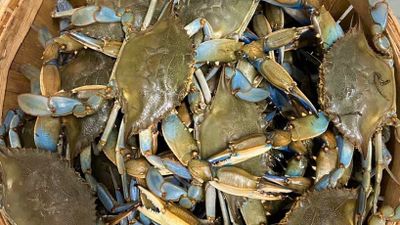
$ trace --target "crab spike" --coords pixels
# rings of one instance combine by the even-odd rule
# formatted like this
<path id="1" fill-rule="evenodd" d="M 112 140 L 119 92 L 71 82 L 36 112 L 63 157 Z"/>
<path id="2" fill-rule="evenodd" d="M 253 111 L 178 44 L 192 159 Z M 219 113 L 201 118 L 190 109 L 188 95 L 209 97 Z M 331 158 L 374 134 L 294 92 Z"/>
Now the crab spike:
<path id="1" fill-rule="evenodd" d="M 61 123 L 60 118 L 50 117 L 51 116 L 48 116 L 44 117 L 37 117 L 36 120 L 34 128 L 34 141 L 37 148 L 46 150 L 52 152 L 58 151 L 57 150 L 57 144 L 59 139 L 59 135 L 61 131 Z"/>
<path id="2" fill-rule="evenodd" d="M 117 41 L 113 41 L 99 40 L 74 31 L 69 31 L 69 35 L 76 41 L 89 48 L 114 58 L 117 58 L 118 55 L 122 46 L 122 43 Z"/>
<path id="3" fill-rule="evenodd" d="M 294 96 L 305 106 L 310 109 L 316 114 L 318 113 L 315 107 L 307 97 L 301 91 L 297 86 L 296 82 L 292 78 L 289 74 L 281 65 L 277 63 L 273 60 L 268 57 L 264 59 L 259 59 L 255 60 L 255 65 L 258 70 L 265 79 L 274 86 L 281 90 Z"/>
<path id="4" fill-rule="evenodd" d="M 203 42 L 198 46 L 196 50 L 195 59 L 196 63 L 207 62 L 231 62 L 237 60 L 236 52 L 242 48 L 243 43 L 235 40 L 229 39 L 215 39 Z"/>

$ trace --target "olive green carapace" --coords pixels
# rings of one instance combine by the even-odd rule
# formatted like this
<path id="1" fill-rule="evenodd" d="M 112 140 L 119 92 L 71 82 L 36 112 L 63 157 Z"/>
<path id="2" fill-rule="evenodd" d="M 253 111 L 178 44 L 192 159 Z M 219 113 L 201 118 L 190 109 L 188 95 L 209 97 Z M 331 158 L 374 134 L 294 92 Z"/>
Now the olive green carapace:
<path id="1" fill-rule="evenodd" d="M 210 110 L 206 112 L 204 121 L 200 124 L 200 135 L 201 157 L 205 159 L 227 148 L 229 143 L 231 142 L 250 135 L 262 133 L 261 124 L 261 114 L 257 104 L 244 101 L 234 96 L 230 87 L 229 81 L 225 78 L 225 74 L 221 74 L 219 84 L 213 101 L 211 105 Z"/>
<path id="2" fill-rule="evenodd" d="M 181 16 L 186 23 L 189 23 L 195 19 L 200 18 L 205 18 L 209 23 L 213 29 L 213 38 L 231 37 L 238 34 L 241 34 L 246 28 L 251 19 L 254 12 L 258 4 L 258 0 L 192 0 L 190 1 L 184 1 L 184 3 L 181 12 Z"/>
<path id="3" fill-rule="evenodd" d="M 2 148 L 0 152 L 1 175 L 2 191 L 1 199 L 2 213 L 12 224 L 25 225 L 41 225 L 46 224 L 69 225 L 94 225 L 96 221 L 96 215 L 94 200 L 92 196 L 88 185 L 84 184 L 75 171 L 68 167 L 67 163 L 62 161 L 54 154 L 34 149 L 12 149 Z"/>
<path id="4" fill-rule="evenodd" d="M 65 128 L 65 135 L 68 142 L 71 153 L 70 154 L 71 159 L 78 155 L 84 148 L 89 146 L 94 140 L 97 137 L 102 133 L 105 127 L 111 111 L 112 103 L 110 102 L 103 102 L 99 109 L 95 114 L 87 116 L 82 118 L 78 118 L 72 115 L 68 116 L 62 118 L 63 124 Z"/>
<path id="5" fill-rule="evenodd" d="M 127 133 L 137 133 L 164 118 L 171 110 L 175 108 L 188 93 L 193 72 L 193 65 L 194 61 L 193 56 L 194 52 L 191 40 L 186 33 L 179 19 L 172 15 L 160 21 L 151 28 L 132 38 L 130 38 L 124 43 L 113 71 L 119 92 L 123 110 L 127 124 Z"/>
<path id="6" fill-rule="evenodd" d="M 285 225 L 305 225 L 303 224 L 312 225 L 353 225 L 353 220 L 356 209 L 357 194 L 356 190 L 340 189 L 327 189 L 319 192 L 315 191 L 306 194 L 298 199 L 287 214 L 286 216 L 280 224 Z"/>
<path id="7" fill-rule="evenodd" d="M 69 63 L 65 65 L 60 68 L 61 82 L 61 86 L 63 90 L 68 91 L 81 86 L 88 85 L 106 85 L 109 81 L 109 77 L 110 77 L 115 60 L 110 57 L 98 52 L 91 50 L 81 50 L 74 59 L 72 59 Z"/>
<path id="8" fill-rule="evenodd" d="M 325 56 L 321 69 L 319 94 L 320 102 L 324 111 L 330 116 L 335 125 L 343 135 L 347 138 L 359 149 L 366 151 L 370 139 L 378 127 L 382 126 L 389 122 L 389 119 L 395 116 L 395 83 L 393 70 L 390 67 L 382 58 L 371 49 L 363 33 L 360 29 L 353 29 L 346 34 L 343 38 L 337 41 L 332 48 Z"/>

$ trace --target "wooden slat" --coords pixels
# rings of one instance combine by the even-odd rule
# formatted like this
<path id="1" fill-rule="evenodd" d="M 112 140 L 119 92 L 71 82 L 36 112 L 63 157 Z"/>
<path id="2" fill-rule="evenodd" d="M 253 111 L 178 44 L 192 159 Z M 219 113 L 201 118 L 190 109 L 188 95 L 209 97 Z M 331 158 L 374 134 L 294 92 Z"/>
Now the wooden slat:
<path id="1" fill-rule="evenodd" d="M 18 3 L 11 14 L 11 16 L 6 23 L 4 27 L 3 31 L 0 35 L 0 101 L 0 106 L 3 110 L 3 105 L 6 92 L 7 80 L 9 69 L 14 58 L 32 23 L 43 1 L 44 0 L 19 0 Z M 8 13 L 6 8 L 4 11 L 4 5 L 3 7 L 3 16 Z M 0 111 L 0 118 L 2 118 L 2 111 Z"/>

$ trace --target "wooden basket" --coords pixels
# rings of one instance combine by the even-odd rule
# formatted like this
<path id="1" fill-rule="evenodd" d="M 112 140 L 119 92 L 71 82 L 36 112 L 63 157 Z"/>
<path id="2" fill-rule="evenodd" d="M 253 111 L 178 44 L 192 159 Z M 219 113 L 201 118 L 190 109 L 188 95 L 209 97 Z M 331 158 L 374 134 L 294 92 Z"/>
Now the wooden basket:
<path id="1" fill-rule="evenodd" d="M 38 30 L 45 25 L 55 37 L 58 33 L 58 24 L 50 16 L 55 4 L 56 0 L 0 0 L 0 108 L 0 118 L 9 109 L 17 107 L 17 96 L 22 93 L 26 93 L 30 91 L 30 87 L 29 80 L 24 77 L 20 71 L 20 66 L 26 64 L 31 64 L 40 69 L 42 62 L 41 57 L 44 50 L 40 44 L 38 38 Z M 395 51 L 395 70 L 397 84 L 400 88 L 400 25 L 395 16 L 390 12 L 387 31 L 391 42 Z M 393 206 L 395 206 L 400 203 L 400 187 L 395 184 L 392 180 L 387 179 L 384 183 L 385 197 L 385 201 Z M 321 0 L 336 20 L 349 5 L 346 0 Z M 393 141 L 392 148 L 394 153 L 392 165 L 392 170 L 398 178 L 400 175 L 400 144 Z M 398 92 L 397 99 L 399 107 L 400 105 L 400 96 Z M 6 223 L 0 220 L 0 225 L 5 225 Z M 397 111 L 400 112 L 400 106 Z"/>

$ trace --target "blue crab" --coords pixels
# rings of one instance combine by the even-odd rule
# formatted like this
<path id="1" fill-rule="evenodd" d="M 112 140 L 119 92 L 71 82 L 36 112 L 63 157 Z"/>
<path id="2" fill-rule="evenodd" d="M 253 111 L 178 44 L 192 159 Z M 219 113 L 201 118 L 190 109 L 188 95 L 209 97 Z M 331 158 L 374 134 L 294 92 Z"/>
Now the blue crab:
<path id="1" fill-rule="evenodd" d="M 1 193 L 1 212 L 10 223 L 22 225 L 27 224 L 58 224 L 62 225 L 77 224 L 96 224 L 96 214 L 94 200 L 87 185 L 82 182 L 74 171 L 67 167 L 67 163 L 60 160 L 54 154 L 33 149 L 18 149 L 2 148 L 0 156 L 2 188 Z"/>
<path id="2" fill-rule="evenodd" d="M 384 166 L 383 157 L 382 128 L 388 125 L 398 127 L 398 120 L 396 116 L 396 88 L 393 69 L 390 43 L 384 33 L 387 22 L 387 12 L 388 6 L 385 0 L 378 2 L 372 1 L 366 2 L 354 0 L 350 2 L 362 19 L 358 27 L 353 28 L 335 43 L 325 55 L 323 64 L 321 66 L 319 96 L 322 108 L 330 117 L 335 125 L 349 143 L 361 151 L 365 160 L 363 165 L 364 175 L 362 186 L 359 196 L 358 212 L 356 218 L 357 224 L 361 224 L 365 218 L 366 210 L 366 201 L 371 191 L 370 183 L 373 146 L 375 151 L 375 162 L 377 173 L 374 188 L 373 212 L 377 212 L 377 205 Z M 342 176 L 344 168 L 348 167 L 352 157 L 352 149 L 343 153 L 345 161 L 341 161 L 340 167 L 329 176 L 330 181 L 335 181 Z"/>

